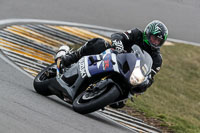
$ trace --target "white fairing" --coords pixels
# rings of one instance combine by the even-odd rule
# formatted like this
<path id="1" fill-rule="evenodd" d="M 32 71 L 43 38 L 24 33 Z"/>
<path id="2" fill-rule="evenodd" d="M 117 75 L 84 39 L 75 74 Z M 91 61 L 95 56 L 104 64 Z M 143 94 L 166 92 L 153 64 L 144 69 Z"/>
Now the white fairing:
<path id="1" fill-rule="evenodd" d="M 133 85 L 137 85 L 142 83 L 145 79 L 145 77 L 142 72 L 140 68 L 140 60 L 137 60 L 136 63 L 135 67 L 130 77 L 130 83 Z"/>

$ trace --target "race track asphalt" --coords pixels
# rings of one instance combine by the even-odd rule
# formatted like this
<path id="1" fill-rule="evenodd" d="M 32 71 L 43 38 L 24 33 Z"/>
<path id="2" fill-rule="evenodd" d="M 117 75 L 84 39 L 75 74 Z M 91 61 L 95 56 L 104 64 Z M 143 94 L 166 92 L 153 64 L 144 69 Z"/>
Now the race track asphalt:
<path id="1" fill-rule="evenodd" d="M 108 120 L 101 116 L 96 113 L 92 113 L 87 115 L 81 115 L 73 111 L 70 105 L 67 104 L 55 97 L 45 97 L 40 95 L 35 92 L 32 85 L 34 81 L 30 77 L 24 74 L 0 58 L 0 104 L 0 132 L 3 133 L 108 133 L 119 133 L 132 132 Z"/>

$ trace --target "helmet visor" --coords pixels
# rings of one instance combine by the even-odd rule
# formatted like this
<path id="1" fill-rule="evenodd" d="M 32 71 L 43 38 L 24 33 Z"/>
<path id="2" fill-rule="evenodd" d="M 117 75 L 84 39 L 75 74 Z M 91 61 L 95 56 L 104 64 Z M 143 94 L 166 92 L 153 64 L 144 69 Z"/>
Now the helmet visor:
<path id="1" fill-rule="evenodd" d="M 163 42 L 164 44 L 164 39 L 161 37 L 156 35 L 152 35 L 152 33 L 149 38 L 150 45 L 151 43 L 154 47 L 158 47 L 162 46 Z"/>

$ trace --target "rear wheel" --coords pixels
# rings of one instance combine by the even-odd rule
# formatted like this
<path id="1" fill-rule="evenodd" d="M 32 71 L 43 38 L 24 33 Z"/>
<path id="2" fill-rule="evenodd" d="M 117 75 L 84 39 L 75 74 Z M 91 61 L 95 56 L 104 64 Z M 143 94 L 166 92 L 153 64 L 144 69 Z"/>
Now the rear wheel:
<path id="1" fill-rule="evenodd" d="M 48 66 L 43 70 L 35 77 L 34 82 L 33 84 L 36 91 L 38 93 L 42 95 L 47 96 L 52 95 L 52 94 L 48 87 L 50 79 L 56 76 L 56 64 L 54 64 L 56 63 L 52 64 L 49 66 Z"/>
<path id="2" fill-rule="evenodd" d="M 74 100 L 73 105 L 73 109 L 77 112 L 83 114 L 85 114 L 90 113 L 99 109 L 101 109 L 108 105 L 108 104 L 112 103 L 120 96 L 120 92 L 117 87 L 113 84 L 111 85 L 109 87 L 109 85 L 103 88 L 99 89 L 100 88 L 93 89 L 93 91 L 87 90 L 82 93 Z"/>

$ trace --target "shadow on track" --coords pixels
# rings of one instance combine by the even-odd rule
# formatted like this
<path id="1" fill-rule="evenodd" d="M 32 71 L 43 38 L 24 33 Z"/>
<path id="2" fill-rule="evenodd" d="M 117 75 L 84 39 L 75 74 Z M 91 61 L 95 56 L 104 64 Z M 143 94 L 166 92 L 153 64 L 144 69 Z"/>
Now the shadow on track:
<path id="1" fill-rule="evenodd" d="M 77 115 L 80 115 L 82 117 L 87 117 L 93 120 L 109 125 L 115 128 L 117 128 L 121 129 L 121 126 L 118 126 L 120 125 L 102 116 L 96 112 L 94 112 L 89 114 L 84 115 L 77 113 Z M 57 99 L 53 97 L 46 97 L 39 94 L 33 90 L 29 90 L 32 92 L 48 99 L 52 101 L 57 104 L 61 104 L 59 105 L 66 107 L 67 109 L 71 109 L 70 110 L 75 112 L 72 107 L 72 105 L 63 101 L 59 99 Z"/>

